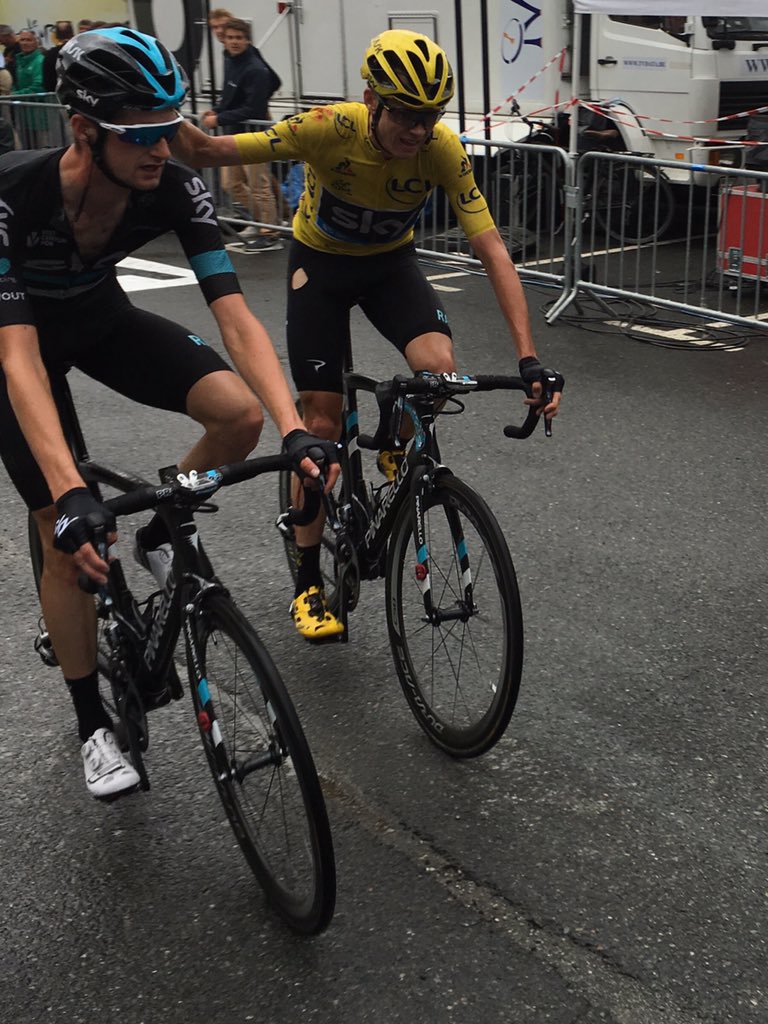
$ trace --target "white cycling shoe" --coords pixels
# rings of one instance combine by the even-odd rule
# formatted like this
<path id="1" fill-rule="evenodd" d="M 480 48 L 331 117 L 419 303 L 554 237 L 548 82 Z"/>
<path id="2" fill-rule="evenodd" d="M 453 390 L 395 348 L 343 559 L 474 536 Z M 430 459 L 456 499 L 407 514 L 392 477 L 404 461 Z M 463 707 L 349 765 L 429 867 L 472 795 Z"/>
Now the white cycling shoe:
<path id="1" fill-rule="evenodd" d="M 83 745 L 81 751 L 83 761 L 86 785 L 90 795 L 97 799 L 110 799 L 136 788 L 139 784 L 139 775 L 120 750 L 113 732 L 101 727 Z"/>

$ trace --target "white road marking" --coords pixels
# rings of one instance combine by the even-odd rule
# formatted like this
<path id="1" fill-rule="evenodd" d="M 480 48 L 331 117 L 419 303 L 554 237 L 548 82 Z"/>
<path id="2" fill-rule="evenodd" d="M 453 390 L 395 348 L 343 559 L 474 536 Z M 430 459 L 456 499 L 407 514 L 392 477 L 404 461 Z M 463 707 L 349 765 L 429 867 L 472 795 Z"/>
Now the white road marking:
<path id="1" fill-rule="evenodd" d="M 465 277 L 469 275 L 463 271 L 454 272 L 430 275 L 427 275 L 427 280 L 432 283 L 435 290 L 447 292 L 461 292 L 463 289 L 446 285 L 435 284 L 434 282 L 449 278 Z"/>
<path id="2" fill-rule="evenodd" d="M 189 267 L 183 268 L 159 262 L 131 257 L 127 257 L 117 264 L 119 283 L 126 292 L 132 292 L 189 285 L 198 283 L 195 274 Z M 133 270 L 149 275 L 163 274 L 163 278 L 144 276 L 137 274 L 119 273 L 123 270 Z"/>

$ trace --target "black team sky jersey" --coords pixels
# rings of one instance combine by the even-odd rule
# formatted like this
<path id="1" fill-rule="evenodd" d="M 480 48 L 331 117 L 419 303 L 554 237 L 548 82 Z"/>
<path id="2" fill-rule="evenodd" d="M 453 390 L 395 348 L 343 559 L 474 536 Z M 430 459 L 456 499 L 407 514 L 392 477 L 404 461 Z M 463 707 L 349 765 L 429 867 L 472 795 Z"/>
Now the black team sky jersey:
<path id="1" fill-rule="evenodd" d="M 171 159 L 166 165 L 159 186 L 150 192 L 133 191 L 123 217 L 97 260 L 83 261 L 64 211 L 58 167 L 65 149 L 41 151 L 17 151 L 0 156 L 0 326 L 35 323 L 34 309 L 36 297 L 62 301 L 62 316 L 74 311 L 79 298 L 104 281 L 116 277 L 115 264 L 150 241 L 170 231 L 176 233 L 208 304 L 221 296 L 242 291 L 227 252 L 225 251 L 210 192 L 197 174 Z"/>

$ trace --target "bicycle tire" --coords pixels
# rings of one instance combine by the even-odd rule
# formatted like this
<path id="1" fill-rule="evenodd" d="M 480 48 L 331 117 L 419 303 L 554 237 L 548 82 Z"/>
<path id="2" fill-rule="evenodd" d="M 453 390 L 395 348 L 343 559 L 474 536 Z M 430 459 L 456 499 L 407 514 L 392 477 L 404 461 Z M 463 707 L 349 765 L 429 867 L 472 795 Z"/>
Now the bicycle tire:
<path id="1" fill-rule="evenodd" d="M 594 213 L 597 224 L 610 240 L 617 242 L 642 245 L 664 236 L 671 225 L 674 215 L 675 200 L 671 185 L 665 176 L 648 167 L 641 167 L 618 165 L 618 170 L 609 176 L 600 178 L 595 191 Z"/>
<path id="2" fill-rule="evenodd" d="M 413 505 L 408 502 L 399 515 L 390 541 L 386 579 L 386 602 L 389 637 L 398 677 L 411 711 L 432 742 L 452 756 L 468 759 L 486 752 L 501 738 L 513 713 L 519 692 L 523 658 L 523 622 L 519 592 L 513 563 L 502 531 L 485 501 L 460 479 L 448 475 L 441 477 L 424 499 L 424 525 L 433 600 L 439 612 L 455 616 L 435 624 L 426 618 L 419 575 L 421 568 L 413 544 Z M 468 607 L 466 587 L 470 572 L 472 609 Z M 413 564 L 414 570 L 407 574 L 405 565 Z"/>
<path id="3" fill-rule="evenodd" d="M 187 654 L 191 690 L 201 738 L 219 796 L 236 837 L 250 867 L 272 906 L 291 927 L 302 934 L 317 934 L 327 927 L 335 911 L 335 862 L 331 832 L 321 786 L 299 719 L 275 666 L 252 626 L 226 594 L 206 595 L 196 619 L 197 665 L 188 639 Z M 211 727 L 211 705 L 218 728 Z"/>

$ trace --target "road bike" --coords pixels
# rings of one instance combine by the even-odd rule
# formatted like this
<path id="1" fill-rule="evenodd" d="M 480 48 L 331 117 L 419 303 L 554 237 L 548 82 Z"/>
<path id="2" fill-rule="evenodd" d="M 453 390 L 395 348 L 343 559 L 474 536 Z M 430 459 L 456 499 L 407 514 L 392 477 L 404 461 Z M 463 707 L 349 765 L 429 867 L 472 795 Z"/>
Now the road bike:
<path id="1" fill-rule="evenodd" d="M 349 351 L 343 381 L 344 408 L 339 446 L 342 471 L 336 491 L 322 498 L 326 516 L 321 562 L 328 605 L 345 626 L 339 640 L 349 641 L 349 616 L 358 603 L 361 581 L 386 578 L 386 613 L 389 639 L 397 674 L 409 707 L 427 736 L 443 751 L 460 758 L 474 757 L 490 749 L 503 735 L 514 709 L 520 687 L 523 659 L 523 617 L 514 566 L 503 532 L 485 500 L 442 463 L 436 432 L 438 416 L 464 411 L 464 398 L 474 392 L 508 389 L 531 393 L 519 377 L 419 373 L 381 382 L 352 371 Z M 394 480 L 377 487 L 366 480 L 361 451 L 399 448 L 406 445 L 406 453 Z M 284 538 L 289 568 L 296 575 L 295 533 L 290 521 L 294 487 L 289 471 L 279 474 L 281 514 L 276 522 Z M 378 425 L 372 435 L 360 433 L 359 392 L 373 394 L 378 408 Z M 529 437 L 540 420 L 532 407 L 522 427 L 505 427 L 506 436 Z"/>
<path id="2" fill-rule="evenodd" d="M 195 513 L 215 510 L 209 499 L 218 489 L 268 472 L 289 471 L 287 455 L 261 457 L 185 476 L 172 467 L 162 470 L 159 486 L 90 460 L 67 384 L 59 404 L 62 421 L 85 481 L 116 517 L 151 510 L 162 516 L 172 542 L 173 560 L 165 588 L 140 601 L 133 596 L 119 559 L 111 560 L 107 585 L 97 589 L 99 673 L 109 686 L 108 704 L 119 724 L 117 731 L 146 791 L 150 785 L 144 760 L 149 734 L 144 697 L 166 682 L 172 698 L 179 699 L 183 692 L 174 660 L 178 639 L 183 636 L 189 687 L 199 732 L 213 779 L 229 821 L 249 865 L 274 909 L 298 932 L 315 935 L 329 925 L 335 906 L 335 861 L 328 816 L 314 762 L 295 709 L 275 665 L 255 631 L 213 569 L 196 532 Z M 30 515 L 29 536 L 33 568 L 38 588 L 42 572 L 42 551 L 36 521 Z M 49 665 L 57 663 L 43 621 L 35 646 Z M 103 500 L 102 486 L 126 493 Z M 104 538 L 96 539 L 103 555 L 107 554 Z"/>

